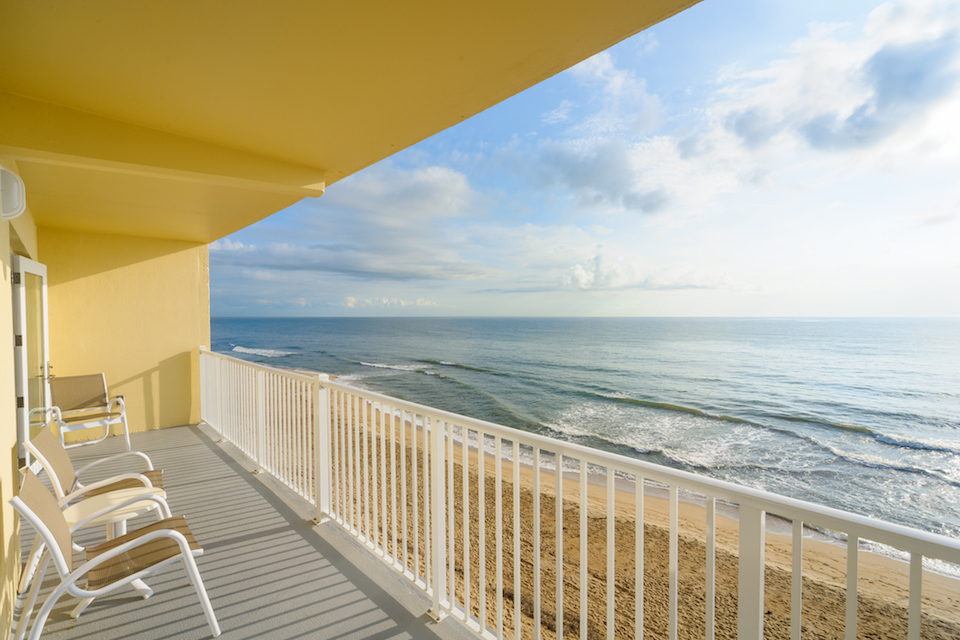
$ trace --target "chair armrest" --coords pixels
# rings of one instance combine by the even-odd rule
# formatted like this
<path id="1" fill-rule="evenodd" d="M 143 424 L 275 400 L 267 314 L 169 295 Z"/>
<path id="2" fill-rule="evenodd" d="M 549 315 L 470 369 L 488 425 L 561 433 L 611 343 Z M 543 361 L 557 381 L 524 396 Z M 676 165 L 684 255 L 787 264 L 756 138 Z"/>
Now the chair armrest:
<path id="1" fill-rule="evenodd" d="M 151 532 L 106 551 L 87 561 L 71 573 L 64 581 L 71 584 L 70 592 L 83 597 L 94 597 L 107 593 L 139 577 L 144 572 L 139 572 L 128 577 L 119 583 L 115 583 L 98 590 L 89 591 L 75 586 L 76 581 L 91 570 L 115 557 L 156 539 L 166 537 L 174 540 L 180 548 L 180 555 L 193 554 L 185 537 L 178 531 L 171 529 L 161 529 Z M 202 555 L 202 548 L 195 555 Z"/>
<path id="2" fill-rule="evenodd" d="M 152 488 L 153 486 L 150 480 L 142 474 L 136 473 L 125 473 L 86 485 L 81 486 L 71 493 L 64 496 L 59 502 L 61 507 L 65 507 L 68 503 L 92 490 L 128 479 L 141 481 L 144 487 Z"/>
<path id="3" fill-rule="evenodd" d="M 89 515 L 70 526 L 69 530 L 71 534 L 97 519 L 112 512 L 143 501 L 151 501 L 158 504 L 164 517 L 172 517 L 171 511 L 164 498 L 157 494 L 148 493 L 129 498 L 118 503 L 107 506 Z"/>
<path id="4" fill-rule="evenodd" d="M 109 457 L 96 460 L 86 465 L 75 472 L 75 475 L 79 476 L 86 471 L 96 466 L 106 462 L 115 461 L 125 456 L 134 456 L 142 458 L 146 463 L 148 470 L 154 470 L 152 462 L 148 456 L 145 453 L 137 451 L 127 451 Z"/>

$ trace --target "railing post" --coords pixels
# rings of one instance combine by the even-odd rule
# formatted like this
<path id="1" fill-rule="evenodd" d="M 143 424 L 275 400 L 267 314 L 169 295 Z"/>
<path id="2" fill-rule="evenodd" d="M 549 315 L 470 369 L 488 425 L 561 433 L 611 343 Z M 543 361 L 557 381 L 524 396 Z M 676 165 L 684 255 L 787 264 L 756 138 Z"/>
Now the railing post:
<path id="1" fill-rule="evenodd" d="M 329 514 L 331 510 L 332 473 L 331 454 L 331 426 L 330 389 L 322 383 L 329 380 L 329 376 L 325 374 L 318 374 L 313 384 L 313 404 L 314 410 L 312 424 L 314 435 L 314 454 L 315 458 L 314 471 L 316 510 L 315 522 L 319 524 L 324 516 Z"/>
<path id="2" fill-rule="evenodd" d="M 741 504 L 739 514 L 739 571 L 738 594 L 738 640 L 763 640 L 765 550 L 765 511 Z"/>
<path id="3" fill-rule="evenodd" d="M 430 548 L 432 552 L 431 567 L 432 572 L 433 602 L 430 614 L 435 620 L 440 620 L 443 615 L 443 606 L 448 606 L 446 580 L 447 563 L 446 556 L 445 527 L 447 519 L 444 512 L 446 501 L 444 474 L 445 474 L 445 449 L 442 445 L 442 432 L 439 419 L 430 417 L 431 477 L 430 497 L 431 501 L 431 543 Z M 424 429 L 428 425 L 425 418 Z M 481 447 L 479 455 L 484 455 Z"/>

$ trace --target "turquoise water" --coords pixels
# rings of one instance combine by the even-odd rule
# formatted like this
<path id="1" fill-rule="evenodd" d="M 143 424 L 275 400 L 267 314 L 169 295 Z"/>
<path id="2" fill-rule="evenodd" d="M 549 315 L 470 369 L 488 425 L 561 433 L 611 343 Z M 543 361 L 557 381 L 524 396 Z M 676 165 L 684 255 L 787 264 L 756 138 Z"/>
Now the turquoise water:
<path id="1" fill-rule="evenodd" d="M 404 399 L 877 518 L 960 539 L 960 320 L 950 319 L 351 319 L 213 319 L 212 349 L 258 362 L 323 371 L 341 376 L 342 381 Z"/>

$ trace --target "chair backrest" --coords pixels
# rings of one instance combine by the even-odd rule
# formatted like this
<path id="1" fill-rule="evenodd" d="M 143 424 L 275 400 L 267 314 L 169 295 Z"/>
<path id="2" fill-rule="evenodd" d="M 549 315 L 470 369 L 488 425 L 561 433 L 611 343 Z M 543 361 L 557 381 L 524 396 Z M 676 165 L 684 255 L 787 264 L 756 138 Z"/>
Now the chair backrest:
<path id="1" fill-rule="evenodd" d="M 77 479 L 73 465 L 66 450 L 60 441 L 53 433 L 48 425 L 23 445 L 35 456 L 50 478 L 59 500 L 72 490 Z"/>
<path id="2" fill-rule="evenodd" d="M 26 467 L 20 471 L 23 478 L 18 496 L 12 499 L 11 503 L 31 524 L 41 536 L 51 552 L 61 575 L 67 575 L 72 571 L 72 538 L 68 524 L 55 497 L 35 474 Z"/>
<path id="3" fill-rule="evenodd" d="M 88 409 L 106 406 L 108 401 L 105 373 L 63 377 L 55 376 L 50 379 L 51 402 L 63 412 L 84 409 Z"/>

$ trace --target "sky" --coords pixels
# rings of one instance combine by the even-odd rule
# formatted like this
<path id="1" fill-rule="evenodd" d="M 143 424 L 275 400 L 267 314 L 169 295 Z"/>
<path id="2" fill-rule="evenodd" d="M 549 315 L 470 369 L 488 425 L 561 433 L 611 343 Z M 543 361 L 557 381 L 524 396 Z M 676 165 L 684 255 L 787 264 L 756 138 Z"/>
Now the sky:
<path id="1" fill-rule="evenodd" d="M 324 197 L 303 201 L 210 245 L 212 316 L 216 317 L 293 316 L 960 316 L 960 2 L 860 2 L 707 0 L 453 127 L 328 187 Z"/>

